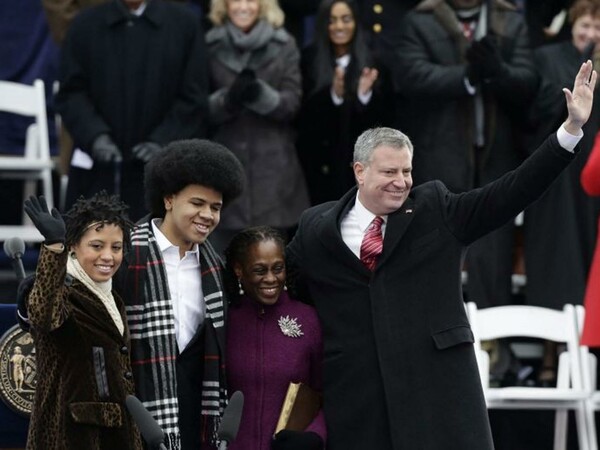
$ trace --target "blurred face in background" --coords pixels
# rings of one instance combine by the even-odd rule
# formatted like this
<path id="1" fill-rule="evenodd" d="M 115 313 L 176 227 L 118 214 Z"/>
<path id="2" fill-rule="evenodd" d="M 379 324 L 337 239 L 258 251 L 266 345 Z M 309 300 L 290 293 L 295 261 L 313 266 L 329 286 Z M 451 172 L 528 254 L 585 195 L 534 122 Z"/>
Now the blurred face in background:
<path id="1" fill-rule="evenodd" d="M 260 8 L 259 0 L 226 0 L 227 8 L 227 15 L 230 21 L 238 28 L 244 32 L 249 32 L 254 26 L 258 20 Z"/>
<path id="2" fill-rule="evenodd" d="M 583 52 L 589 44 L 597 44 L 600 40 L 600 16 L 593 17 L 590 13 L 579 17 L 573 22 L 572 29 L 572 44 L 581 52 Z"/>
<path id="3" fill-rule="evenodd" d="M 330 40 L 335 50 L 336 56 L 341 56 L 348 53 L 350 45 L 354 37 L 356 26 L 355 18 L 349 6 L 344 2 L 337 2 L 332 5 L 330 13 L 329 26 L 328 28 Z"/>

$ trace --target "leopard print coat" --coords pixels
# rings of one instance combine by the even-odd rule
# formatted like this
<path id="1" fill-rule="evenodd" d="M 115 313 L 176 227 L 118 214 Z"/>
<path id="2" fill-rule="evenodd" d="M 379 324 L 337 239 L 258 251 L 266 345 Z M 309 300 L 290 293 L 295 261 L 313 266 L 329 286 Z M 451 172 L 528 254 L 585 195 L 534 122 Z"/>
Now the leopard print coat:
<path id="1" fill-rule="evenodd" d="M 42 247 L 33 288 L 28 297 L 28 313 L 36 348 L 37 384 L 26 449 L 53 450 L 142 450 L 141 436 L 124 406 L 126 395 L 135 394 L 128 347 L 129 334 L 126 328 L 124 336 L 119 333 L 102 302 L 81 283 L 66 274 L 67 251 L 59 255 Z M 124 323 L 126 322 L 123 304 L 120 298 L 114 295 Z"/>

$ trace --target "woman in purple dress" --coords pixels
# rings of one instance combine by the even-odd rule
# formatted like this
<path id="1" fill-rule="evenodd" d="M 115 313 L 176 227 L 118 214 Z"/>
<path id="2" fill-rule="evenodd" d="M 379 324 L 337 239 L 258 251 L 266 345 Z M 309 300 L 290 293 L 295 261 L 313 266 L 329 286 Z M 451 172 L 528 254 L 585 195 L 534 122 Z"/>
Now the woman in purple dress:
<path id="1" fill-rule="evenodd" d="M 315 309 L 289 297 L 294 289 L 287 290 L 284 250 L 284 241 L 281 234 L 273 228 L 261 226 L 247 229 L 235 235 L 226 251 L 227 282 L 231 303 L 228 315 L 227 340 L 228 390 L 232 392 L 239 390 L 243 392 L 245 399 L 244 411 L 236 440 L 229 446 L 229 450 L 322 450 L 326 438 L 323 414 L 321 410 L 304 431 L 281 431 L 275 435 L 275 430 L 282 404 L 290 382 L 303 383 L 318 391 L 321 391 L 322 349 L 321 331 Z"/>

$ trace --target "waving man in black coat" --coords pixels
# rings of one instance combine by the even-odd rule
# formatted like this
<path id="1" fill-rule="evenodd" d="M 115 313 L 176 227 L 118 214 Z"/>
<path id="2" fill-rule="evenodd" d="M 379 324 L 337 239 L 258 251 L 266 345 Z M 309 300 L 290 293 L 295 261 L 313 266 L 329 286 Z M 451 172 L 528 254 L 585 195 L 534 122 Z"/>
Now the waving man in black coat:
<path id="1" fill-rule="evenodd" d="M 289 263 L 297 267 L 315 304 L 322 325 L 324 345 L 324 410 L 328 428 L 327 450 L 381 449 L 392 450 L 489 450 L 493 448 L 485 403 L 472 344 L 473 338 L 462 300 L 460 268 L 464 251 L 469 244 L 507 222 L 541 195 L 574 157 L 573 150 L 590 114 L 597 75 L 589 60 L 579 70 L 572 92 L 564 88 L 569 118 L 521 166 L 482 188 L 456 194 L 451 192 L 439 181 L 426 182 L 412 190 L 412 145 L 408 137 L 399 131 L 387 128 L 370 129 L 357 139 L 353 167 L 357 185 L 338 201 L 326 203 L 307 210 L 302 216 L 297 233 L 288 248 Z"/>

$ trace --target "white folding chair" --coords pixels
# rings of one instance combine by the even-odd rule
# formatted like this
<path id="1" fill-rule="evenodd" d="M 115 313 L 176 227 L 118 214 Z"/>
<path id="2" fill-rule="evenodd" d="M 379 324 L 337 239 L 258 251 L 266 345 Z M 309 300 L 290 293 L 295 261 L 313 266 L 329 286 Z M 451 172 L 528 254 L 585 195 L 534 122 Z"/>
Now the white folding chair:
<path id="1" fill-rule="evenodd" d="M 53 207 L 52 171 L 55 165 L 50 156 L 44 85 L 43 80 L 35 80 L 34 85 L 28 85 L 6 81 L 0 81 L 0 111 L 11 113 L 34 118 L 34 123 L 28 127 L 25 139 L 25 146 L 23 155 L 13 156 L 0 155 L 0 178 L 24 180 L 24 193 L 25 197 L 36 194 L 37 183 L 42 182 L 42 190 L 50 208 Z M 44 239 L 34 226 L 24 216 L 22 225 L 12 226 L 0 224 L 0 242 L 17 235 L 27 242 L 38 242 Z"/>
<path id="2" fill-rule="evenodd" d="M 583 381 L 585 390 L 588 392 L 588 397 L 586 400 L 586 416 L 588 423 L 588 430 L 590 450 L 598 450 L 598 439 L 595 418 L 596 411 L 600 411 L 600 392 L 596 383 L 597 369 L 597 360 L 596 356 L 590 353 L 587 346 L 581 345 L 580 348 Z M 580 335 L 583 330 L 583 326 L 585 313 L 585 308 L 581 305 L 577 305 L 576 308 L 578 330 Z"/>
<path id="3" fill-rule="evenodd" d="M 584 388 L 577 327 L 577 320 L 574 305 L 566 305 L 562 311 L 530 306 L 504 306 L 480 309 L 473 303 L 469 303 L 467 307 L 469 319 L 475 338 L 475 348 L 487 405 L 489 409 L 510 409 L 555 410 L 554 450 L 565 450 L 567 437 L 567 411 L 574 409 L 580 450 L 591 450 L 589 444 L 588 421 L 586 417 L 586 400 L 589 394 Z M 487 353 L 481 349 L 481 341 L 509 337 L 524 337 L 544 339 L 566 344 L 566 351 L 560 354 L 557 375 L 557 386 L 549 388 L 535 387 L 506 387 L 498 388 L 489 386 L 489 359 Z"/>

